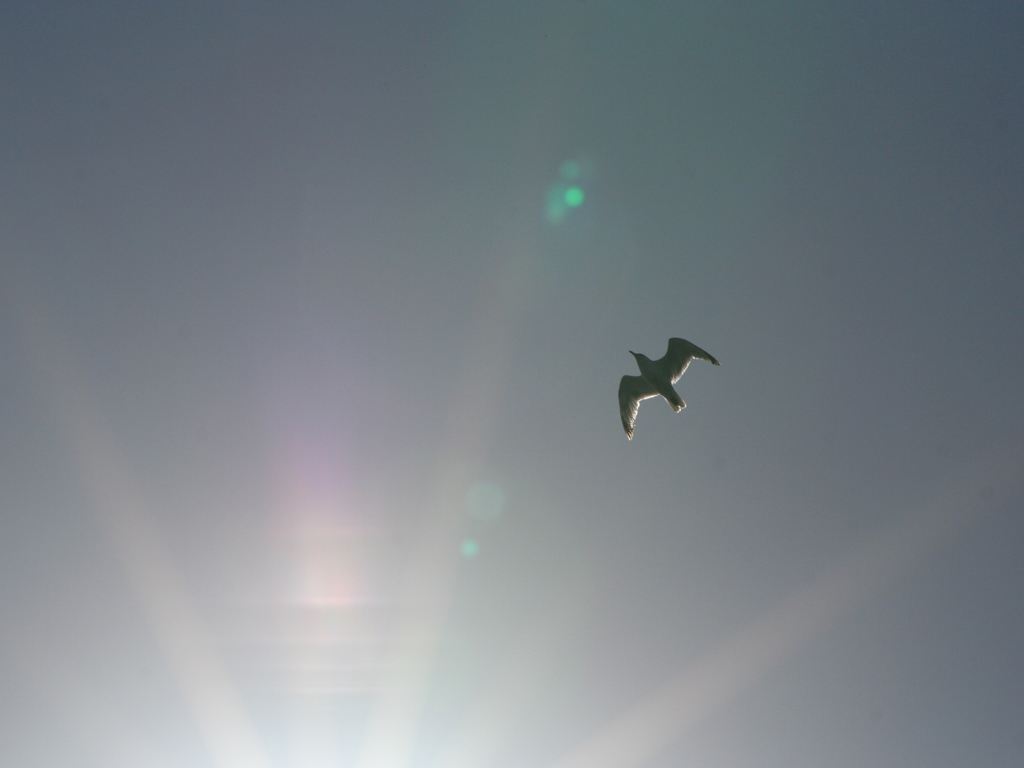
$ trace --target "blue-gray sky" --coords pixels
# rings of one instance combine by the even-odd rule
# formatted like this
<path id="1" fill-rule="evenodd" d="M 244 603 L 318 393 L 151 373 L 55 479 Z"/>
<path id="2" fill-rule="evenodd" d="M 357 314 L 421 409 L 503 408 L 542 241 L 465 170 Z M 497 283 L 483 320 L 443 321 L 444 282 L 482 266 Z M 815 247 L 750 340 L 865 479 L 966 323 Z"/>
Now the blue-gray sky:
<path id="1" fill-rule="evenodd" d="M 1015 3 L 619 3 L 589 0 L 542 3 L 5 3 L 0 13 L 0 361 L 0 763 L 8 767 L 608 768 L 1024 765 L 1024 525 L 1021 521 L 1024 390 L 1024 10 Z M 723 363 L 694 363 L 676 387 L 689 407 L 676 416 L 662 400 L 644 402 L 632 443 L 623 434 L 615 404 L 619 376 L 637 373 L 629 349 L 660 357 L 670 336 L 689 338 Z"/>

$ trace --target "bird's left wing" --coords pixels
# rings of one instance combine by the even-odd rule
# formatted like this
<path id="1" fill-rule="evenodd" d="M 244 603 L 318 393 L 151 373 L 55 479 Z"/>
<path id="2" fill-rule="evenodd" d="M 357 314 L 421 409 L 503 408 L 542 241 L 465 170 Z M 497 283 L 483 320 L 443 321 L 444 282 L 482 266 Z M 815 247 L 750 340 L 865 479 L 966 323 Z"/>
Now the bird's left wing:
<path id="1" fill-rule="evenodd" d="M 695 358 L 707 361 L 715 365 L 720 365 L 719 361 L 703 349 L 681 338 L 674 337 L 669 340 L 667 353 L 656 362 L 668 375 L 673 384 L 678 381 L 687 368 L 691 360 Z"/>
<path id="2" fill-rule="evenodd" d="M 627 436 L 631 440 L 633 436 L 635 421 L 641 401 L 659 394 L 642 376 L 626 376 L 622 377 L 618 392 L 618 397 L 622 424 Z"/>

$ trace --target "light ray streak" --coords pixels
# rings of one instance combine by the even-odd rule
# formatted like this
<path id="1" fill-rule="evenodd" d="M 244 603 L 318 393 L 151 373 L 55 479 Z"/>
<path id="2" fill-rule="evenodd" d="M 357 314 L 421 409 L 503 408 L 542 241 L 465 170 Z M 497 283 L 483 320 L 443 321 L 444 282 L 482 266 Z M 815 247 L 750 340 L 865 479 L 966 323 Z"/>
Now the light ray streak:
<path id="1" fill-rule="evenodd" d="M 358 768 L 405 768 L 412 749 L 441 630 L 447 612 L 459 558 L 458 544 L 463 523 L 464 496 L 467 488 L 478 478 L 481 459 L 489 443 L 499 412 L 498 405 L 509 368 L 513 337 L 524 310 L 524 292 L 530 280 L 529 248 L 522 242 L 508 244 L 511 256 L 501 277 L 486 295 L 482 311 L 483 317 L 471 348 L 470 358 L 451 404 L 450 428 L 441 445 L 438 479 L 433 498 L 424 511 L 424 522 L 407 571 L 402 612 L 392 655 L 367 730 Z"/>
<path id="2" fill-rule="evenodd" d="M 66 718 L 71 732 L 87 752 L 91 753 L 98 763 L 113 768 L 173 768 L 173 763 L 139 735 L 138 729 L 124 713 L 99 692 L 76 677 L 73 671 L 56 663 L 57 652 L 48 646 L 46 640 L 33 636 L 22 626 L 6 630 L 5 642 L 10 656 L 10 670 L 20 686 L 24 686 L 29 697 L 34 698 L 45 712 Z"/>
<path id="3" fill-rule="evenodd" d="M 63 431 L 98 518 L 108 534 L 116 554 L 216 764 L 225 768 L 270 768 L 271 762 L 217 649 L 191 599 L 185 581 L 164 544 L 151 511 L 146 507 L 97 406 L 87 397 L 79 377 L 60 341 L 53 319 L 44 315 L 42 302 L 22 285 L 20 293 L 8 292 L 26 334 L 29 354 L 40 370 L 52 394 L 57 420 Z"/>
<path id="4" fill-rule="evenodd" d="M 478 699 L 474 702 L 448 742 L 442 746 L 431 763 L 432 768 L 483 768 L 493 763 L 530 706 L 539 683 L 543 681 L 555 663 L 559 653 L 579 626 L 590 604 L 589 570 L 578 563 L 560 585 L 554 585 L 547 603 L 533 619 L 523 623 L 530 628 L 520 640 L 513 652 L 501 663 L 493 679 Z"/>
<path id="5" fill-rule="evenodd" d="M 466 487 L 470 478 L 465 469 L 450 465 L 438 494 L 439 499 L 425 517 L 427 521 L 409 567 L 400 623 L 393 637 L 392 652 L 385 664 L 381 685 L 364 739 L 358 768 L 403 768 L 407 763 L 419 723 L 441 627 L 446 617 L 457 565 L 460 498 L 458 490 Z"/>
<path id="6" fill-rule="evenodd" d="M 852 612 L 854 608 L 941 545 L 979 511 L 979 488 L 992 487 L 1014 474 L 1004 461 L 995 461 L 985 470 L 967 475 L 970 481 L 888 524 L 876 537 L 851 552 L 846 558 L 791 595 L 779 605 L 693 665 L 680 671 L 668 682 L 553 765 L 552 768 L 638 768 L 752 684 L 794 655 L 800 648 L 823 635 Z"/>
<path id="7" fill-rule="evenodd" d="M 523 318 L 535 275 L 535 183 L 525 163 L 514 172 L 508 182 L 507 219 L 514 227 L 498 238 L 496 249 L 504 258 L 504 267 L 494 284 L 481 292 L 476 335 L 470 344 L 467 363 L 449 408 L 448 433 L 440 442 L 437 486 L 424 508 L 425 523 L 409 565 L 405 603 L 394 648 L 400 649 L 391 661 L 370 720 L 358 768 L 406 768 L 417 731 L 440 632 L 448 610 L 457 565 L 459 534 L 465 489 L 477 478 L 481 460 L 489 443 L 500 411 L 498 407 L 508 374 L 514 338 Z M 521 116 L 519 158 L 544 158 L 552 115 L 568 121 L 564 96 L 580 73 L 579 59 L 563 52 L 537 81 L 539 89 L 532 108 Z"/>

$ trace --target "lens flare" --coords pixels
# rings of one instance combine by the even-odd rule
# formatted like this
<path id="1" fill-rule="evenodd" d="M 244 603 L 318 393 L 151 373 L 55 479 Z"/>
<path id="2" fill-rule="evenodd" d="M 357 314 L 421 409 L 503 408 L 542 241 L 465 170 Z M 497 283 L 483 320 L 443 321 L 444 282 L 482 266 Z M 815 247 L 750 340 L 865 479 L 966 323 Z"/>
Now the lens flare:
<path id="1" fill-rule="evenodd" d="M 593 162 L 583 159 L 566 159 L 558 168 L 559 179 L 548 186 L 545 195 L 545 217 L 550 224 L 557 225 L 563 222 L 571 210 L 580 207 L 586 199 L 584 188 L 587 182 L 592 181 L 594 176 Z"/>

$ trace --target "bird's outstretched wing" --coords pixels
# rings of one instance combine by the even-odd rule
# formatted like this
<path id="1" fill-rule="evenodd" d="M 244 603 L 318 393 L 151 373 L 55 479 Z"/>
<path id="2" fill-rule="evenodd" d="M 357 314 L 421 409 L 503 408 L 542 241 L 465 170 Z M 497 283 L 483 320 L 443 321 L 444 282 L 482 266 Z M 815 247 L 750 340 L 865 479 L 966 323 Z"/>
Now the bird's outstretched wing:
<path id="1" fill-rule="evenodd" d="M 627 436 L 631 440 L 633 436 L 635 422 L 640 402 L 645 399 L 657 396 L 658 392 L 641 376 L 627 376 L 622 377 L 618 392 L 618 397 L 622 424 Z"/>
<path id="2" fill-rule="evenodd" d="M 672 384 L 678 381 L 685 371 L 691 360 L 695 358 L 704 360 L 716 365 L 720 365 L 719 361 L 706 351 L 683 339 L 674 337 L 669 340 L 667 353 L 660 359 L 655 361 L 669 377 Z"/>

